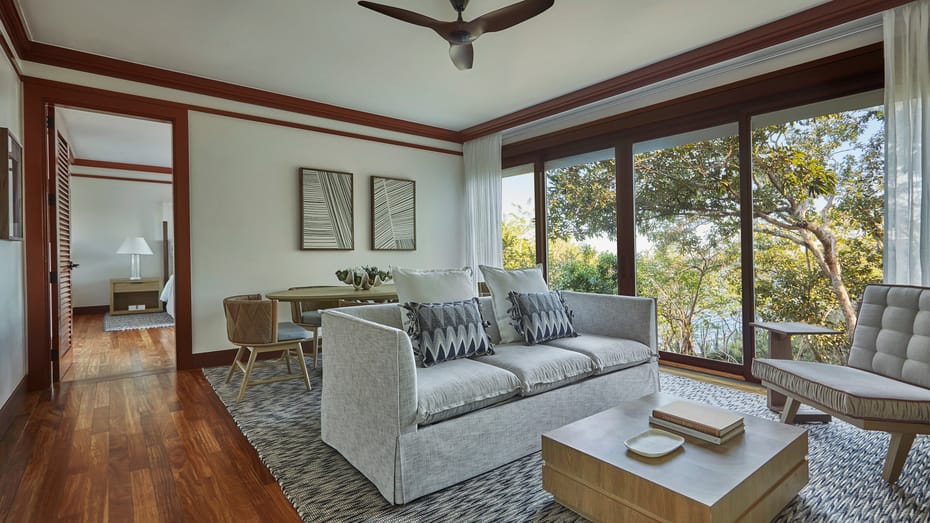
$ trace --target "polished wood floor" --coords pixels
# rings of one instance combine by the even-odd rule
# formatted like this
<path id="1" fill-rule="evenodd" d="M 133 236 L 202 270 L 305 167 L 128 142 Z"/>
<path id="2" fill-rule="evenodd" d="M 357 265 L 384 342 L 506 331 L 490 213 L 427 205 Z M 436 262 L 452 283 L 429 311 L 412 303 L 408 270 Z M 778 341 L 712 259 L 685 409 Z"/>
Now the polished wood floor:
<path id="1" fill-rule="evenodd" d="M 62 381 L 74 381 L 134 374 L 172 369 L 176 368 L 175 331 L 173 327 L 103 333 L 103 314 L 74 315 L 73 338 L 73 365 L 70 371 L 62 377 Z"/>
<path id="2" fill-rule="evenodd" d="M 52 390 L 32 393 L 11 427 L 0 436 L 0 522 L 97 521 L 203 521 L 300 521 L 298 516 L 199 370 L 177 372 L 165 362 L 173 355 L 173 335 L 164 332 L 106 333 L 83 324 L 86 318 L 78 317 L 79 341 L 75 348 L 85 358 L 76 358 L 74 374 L 79 379 L 63 382 Z M 170 347 L 161 346 L 166 338 L 171 337 Z"/>

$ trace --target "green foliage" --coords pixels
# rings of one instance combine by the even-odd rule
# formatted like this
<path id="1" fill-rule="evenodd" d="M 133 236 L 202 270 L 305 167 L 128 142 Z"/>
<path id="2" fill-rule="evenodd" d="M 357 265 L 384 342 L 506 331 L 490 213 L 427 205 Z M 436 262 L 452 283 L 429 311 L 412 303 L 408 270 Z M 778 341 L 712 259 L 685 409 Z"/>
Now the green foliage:
<path id="1" fill-rule="evenodd" d="M 503 263 L 503 269 L 516 269 L 535 266 L 536 262 L 535 232 L 530 214 L 525 208 L 520 207 L 514 212 L 504 216 L 502 221 Z"/>
<path id="2" fill-rule="evenodd" d="M 616 172 L 614 159 L 606 160 L 551 170 L 547 172 L 547 225 L 549 238 L 572 239 L 580 241 L 603 234 L 612 239 L 616 239 Z"/>
<path id="3" fill-rule="evenodd" d="M 606 294 L 617 294 L 617 257 L 614 253 L 604 252 L 599 253 L 589 246 L 583 245 L 578 250 L 578 256 L 552 263 L 550 270 L 550 282 L 552 287 L 557 289 Z"/>

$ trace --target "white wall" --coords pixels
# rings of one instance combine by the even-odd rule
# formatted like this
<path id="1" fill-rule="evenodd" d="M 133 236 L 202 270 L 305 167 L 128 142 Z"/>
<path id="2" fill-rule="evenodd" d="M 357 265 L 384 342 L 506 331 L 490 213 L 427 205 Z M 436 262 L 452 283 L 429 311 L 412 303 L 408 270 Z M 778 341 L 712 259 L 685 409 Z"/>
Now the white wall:
<path id="1" fill-rule="evenodd" d="M 23 266 L 23 242 L 0 241 L 0 407 L 5 404 L 13 391 L 26 374 L 27 365 L 24 318 L 25 314 Z M 4 53 L 0 52 L 0 127 L 6 127 L 17 137 L 17 141 L 22 145 L 22 85 Z"/>
<path id="2" fill-rule="evenodd" d="M 299 285 L 337 284 L 334 271 L 347 266 L 365 265 L 437 268 L 461 266 L 464 258 L 462 221 L 464 192 L 462 157 L 274 126 L 190 111 L 190 163 L 193 318 L 193 349 L 195 353 L 227 348 L 222 297 L 247 292 L 267 292 Z M 313 167 L 354 173 L 355 250 L 351 251 L 299 251 L 299 167 Z M 408 252 L 370 251 L 370 180 L 371 174 L 416 179 L 417 201 L 417 251 Z M 283 306 L 280 312 L 288 320 L 289 314 Z"/>
<path id="3" fill-rule="evenodd" d="M 71 177 L 72 224 L 72 261 L 81 265 L 72 271 L 73 299 L 75 307 L 109 305 L 109 279 L 114 278 L 125 278 L 130 276 L 130 255 L 115 254 L 121 243 L 129 236 L 142 236 L 152 249 L 154 256 L 142 256 L 142 277 L 160 277 L 164 282 L 162 253 L 164 247 L 162 235 L 163 204 L 172 200 L 172 186 L 166 184 Z"/>

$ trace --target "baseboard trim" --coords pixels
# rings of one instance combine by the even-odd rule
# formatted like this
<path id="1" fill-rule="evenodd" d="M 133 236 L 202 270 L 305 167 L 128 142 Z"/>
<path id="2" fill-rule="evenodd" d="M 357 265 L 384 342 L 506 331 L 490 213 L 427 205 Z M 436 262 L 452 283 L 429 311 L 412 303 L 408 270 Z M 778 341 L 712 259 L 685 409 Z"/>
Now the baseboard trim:
<path id="1" fill-rule="evenodd" d="M 109 305 L 98 305 L 96 306 L 90 306 L 74 307 L 72 312 L 76 315 L 102 314 L 110 311 Z"/>
<path id="2" fill-rule="evenodd" d="M 0 439 L 12 425 L 16 417 L 23 414 L 23 408 L 26 403 L 27 393 L 27 378 L 25 375 L 5 403 L 0 409 Z"/>

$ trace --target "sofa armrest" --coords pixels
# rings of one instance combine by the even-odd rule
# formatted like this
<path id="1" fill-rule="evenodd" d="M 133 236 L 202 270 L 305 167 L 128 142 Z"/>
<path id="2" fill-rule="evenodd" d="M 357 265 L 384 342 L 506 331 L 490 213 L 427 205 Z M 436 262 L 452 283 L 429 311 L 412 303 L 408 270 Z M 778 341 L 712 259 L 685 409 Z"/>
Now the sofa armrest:
<path id="1" fill-rule="evenodd" d="M 573 326 L 581 334 L 593 334 L 634 340 L 649 346 L 653 355 L 658 356 L 657 335 L 656 302 L 654 298 L 611 295 L 563 291 L 562 295 L 568 308 L 574 312 Z"/>
<path id="2" fill-rule="evenodd" d="M 342 419 L 355 418 L 379 431 L 388 431 L 396 435 L 415 427 L 417 400 L 415 362 L 409 337 L 401 330 L 362 319 L 334 310 L 326 310 L 322 316 L 326 350 L 324 358 L 325 376 L 322 397 L 322 422 L 324 426 L 335 417 Z"/>
<path id="3" fill-rule="evenodd" d="M 325 310 L 322 315 L 322 329 L 325 334 L 321 415 L 321 436 L 323 441 L 337 450 L 372 482 L 388 500 L 395 499 L 397 465 L 400 461 L 398 441 L 401 434 L 416 431 L 417 388 L 415 363 L 409 337 L 403 331 L 333 310 Z"/>

